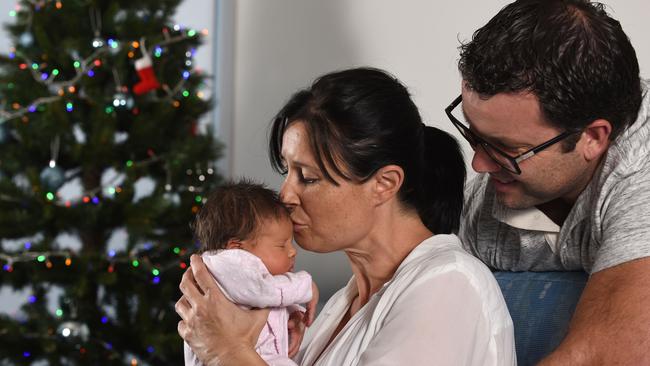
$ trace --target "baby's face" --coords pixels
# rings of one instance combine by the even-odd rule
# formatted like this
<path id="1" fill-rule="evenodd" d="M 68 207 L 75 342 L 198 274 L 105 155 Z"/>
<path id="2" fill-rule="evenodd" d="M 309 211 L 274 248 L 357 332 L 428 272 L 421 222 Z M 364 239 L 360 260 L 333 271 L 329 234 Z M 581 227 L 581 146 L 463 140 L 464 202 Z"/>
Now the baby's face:
<path id="1" fill-rule="evenodd" d="M 277 275 L 292 271 L 294 266 L 296 251 L 292 243 L 293 235 L 293 226 L 291 222 L 287 217 L 280 219 L 271 219 L 263 220 L 260 226 L 259 231 L 256 237 L 250 245 L 244 245 L 244 249 L 259 257 L 272 275 Z"/>

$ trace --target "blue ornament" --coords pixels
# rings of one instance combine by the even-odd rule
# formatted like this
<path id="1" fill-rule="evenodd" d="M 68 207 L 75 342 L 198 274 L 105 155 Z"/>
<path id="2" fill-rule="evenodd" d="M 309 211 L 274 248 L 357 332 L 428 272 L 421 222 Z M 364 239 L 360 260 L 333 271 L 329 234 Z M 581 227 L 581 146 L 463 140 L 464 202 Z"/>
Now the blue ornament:
<path id="1" fill-rule="evenodd" d="M 65 181 L 65 176 L 63 170 L 56 166 L 52 167 L 48 166 L 41 171 L 40 178 L 42 183 L 45 188 L 50 191 L 56 191 L 62 186 Z"/>

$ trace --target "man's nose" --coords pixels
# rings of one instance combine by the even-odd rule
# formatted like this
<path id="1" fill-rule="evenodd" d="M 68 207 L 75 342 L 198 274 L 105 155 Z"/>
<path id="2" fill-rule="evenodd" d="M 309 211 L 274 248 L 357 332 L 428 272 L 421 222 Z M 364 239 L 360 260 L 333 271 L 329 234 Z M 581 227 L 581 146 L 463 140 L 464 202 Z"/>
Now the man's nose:
<path id="1" fill-rule="evenodd" d="M 499 171 L 503 168 L 492 159 L 483 146 L 479 144 L 477 144 L 474 150 L 474 155 L 472 161 L 472 168 L 478 173 L 494 173 Z"/>

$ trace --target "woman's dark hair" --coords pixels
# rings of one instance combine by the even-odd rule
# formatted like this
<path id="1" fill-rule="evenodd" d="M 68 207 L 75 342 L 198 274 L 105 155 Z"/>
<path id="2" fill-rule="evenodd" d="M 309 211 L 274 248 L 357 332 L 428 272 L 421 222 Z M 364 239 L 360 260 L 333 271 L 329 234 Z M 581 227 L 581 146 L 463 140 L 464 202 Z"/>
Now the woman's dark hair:
<path id="1" fill-rule="evenodd" d="M 597 119 L 607 119 L 612 125 L 612 139 L 636 120 L 642 97 L 638 63 L 635 51 L 618 21 L 610 17 L 601 3 L 592 3 L 586 0 L 518 0 L 506 6 L 484 26 L 475 32 L 471 41 L 460 46 L 459 69 L 468 88 L 487 98 L 498 93 L 530 91 L 538 98 L 543 114 L 550 123 L 569 131 L 578 131 Z"/>
<path id="2" fill-rule="evenodd" d="M 243 179 L 236 182 L 226 182 L 213 191 L 197 215 L 193 225 L 195 239 L 201 244 L 201 251 L 224 249 L 230 239 L 245 240 L 254 237 L 263 220 L 289 218 L 289 214 L 286 208 L 281 202 L 277 193 L 260 184 L 247 179 Z"/>
<path id="3" fill-rule="evenodd" d="M 433 232 L 439 234 L 457 232 L 463 203 L 463 190 L 466 173 L 462 153 L 455 139 L 443 131 L 423 124 L 417 108 L 411 99 L 408 91 L 396 78 L 381 70 L 370 68 L 357 68 L 327 74 L 316 79 L 310 87 L 295 93 L 273 119 L 270 137 L 270 161 L 275 170 L 282 173 L 286 172 L 281 154 L 283 136 L 288 127 L 295 122 L 303 122 L 309 134 L 310 144 L 320 170 L 328 180 L 337 185 L 336 176 L 349 181 L 366 182 L 380 168 L 393 164 L 400 166 L 405 172 L 404 182 L 399 192 L 399 199 L 406 207 L 416 209 L 424 224 Z"/>

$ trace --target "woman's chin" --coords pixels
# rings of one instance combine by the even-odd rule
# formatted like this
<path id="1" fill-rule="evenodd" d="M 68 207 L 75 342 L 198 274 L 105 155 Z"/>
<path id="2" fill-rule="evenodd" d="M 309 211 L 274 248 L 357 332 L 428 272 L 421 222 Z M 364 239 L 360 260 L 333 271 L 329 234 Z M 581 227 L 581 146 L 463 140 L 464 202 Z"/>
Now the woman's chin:
<path id="1" fill-rule="evenodd" d="M 297 245 L 304 250 L 317 253 L 328 253 L 332 251 L 330 248 L 325 247 L 320 243 L 316 242 L 309 237 L 299 235 L 295 233 L 294 238 Z"/>

